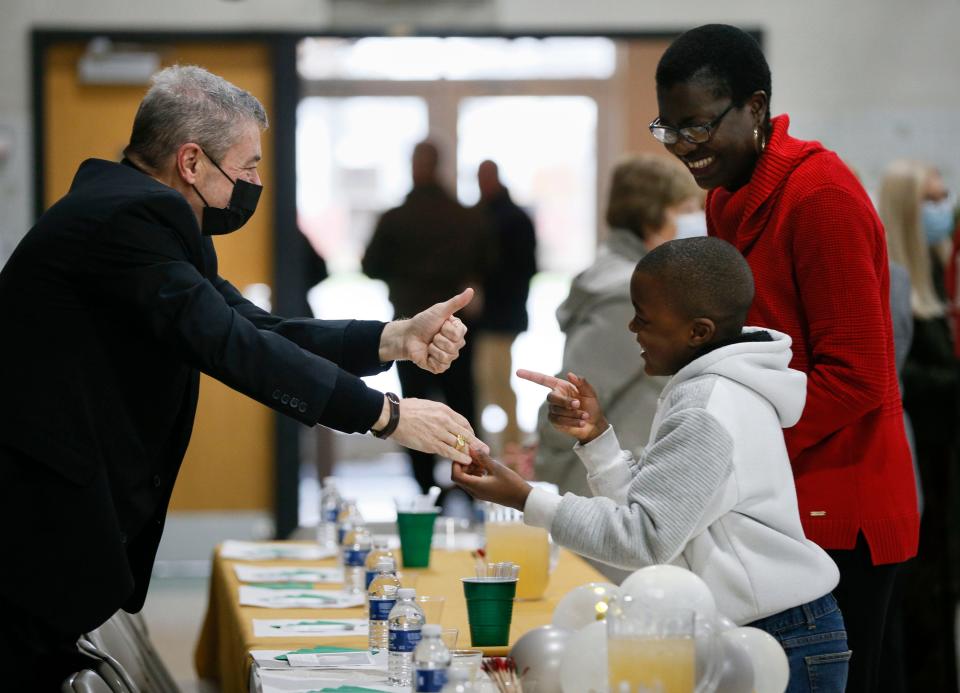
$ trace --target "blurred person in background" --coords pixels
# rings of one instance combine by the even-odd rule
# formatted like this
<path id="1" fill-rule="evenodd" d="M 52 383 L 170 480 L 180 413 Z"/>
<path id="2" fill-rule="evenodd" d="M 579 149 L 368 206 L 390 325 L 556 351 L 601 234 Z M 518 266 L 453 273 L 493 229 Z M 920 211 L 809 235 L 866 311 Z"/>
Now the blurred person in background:
<path id="1" fill-rule="evenodd" d="M 638 262 L 652 249 L 677 236 L 678 220 L 683 219 L 688 236 L 698 235 L 697 218 L 703 221 L 700 192 L 689 173 L 666 157 L 646 154 L 623 159 L 613 170 L 606 215 L 609 233 L 598 249 L 596 261 L 574 279 L 568 296 L 557 310 L 557 320 L 566 338 L 561 372 L 557 376 L 563 378 L 570 372 L 589 373 L 601 406 L 611 424 L 617 427 L 622 447 L 638 453 L 647 442 L 658 397 L 667 379 L 644 374 L 644 363 L 633 335 L 624 328 L 635 315 L 630 296 L 630 279 Z M 557 484 L 562 491 L 590 497 L 585 468 L 573 450 L 568 436 L 558 431 L 548 420 L 549 404 L 544 402 L 538 413 L 538 443 L 533 470 L 537 479 Z M 699 227 L 699 235 L 706 235 L 706 226 Z"/>
<path id="2" fill-rule="evenodd" d="M 454 295 L 469 286 L 479 286 L 493 259 L 486 228 L 479 214 L 462 206 L 441 184 L 439 178 L 440 151 L 434 143 L 425 140 L 414 147 L 411 163 L 413 187 L 401 205 L 386 212 L 379 219 L 362 261 L 363 272 L 369 277 L 382 280 L 387 284 L 396 319 L 417 314 L 433 304 L 449 290 Z M 440 399 L 474 426 L 476 419 L 472 340 L 459 352 L 459 358 L 442 374 L 430 373 L 405 362 L 397 362 L 398 373 L 404 398 Z M 435 457 L 431 452 L 408 448 L 414 476 L 424 493 L 435 484 L 434 475 Z M 459 314 L 469 328 L 476 322 L 475 306 Z"/>
<path id="3" fill-rule="evenodd" d="M 946 187 L 939 169 L 931 166 L 925 178 L 922 203 L 920 210 L 923 232 L 931 254 L 931 274 L 934 288 L 941 300 L 946 298 L 945 274 L 950 264 L 953 245 L 953 235 L 956 225 L 956 199 Z"/>
<path id="4" fill-rule="evenodd" d="M 517 400 L 511 385 L 512 365 L 511 348 L 516 337 L 528 328 L 527 300 L 531 281 L 537 270 L 535 229 L 529 215 L 512 200 L 509 190 L 501 181 L 497 164 L 487 159 L 479 165 L 477 175 L 480 197 L 477 210 L 487 216 L 489 229 L 498 252 L 498 262 L 492 265 L 484 277 L 480 296 L 482 311 L 473 332 L 475 366 L 479 413 L 489 404 L 498 405 L 506 413 L 506 424 L 500 436 L 501 450 L 521 443 L 521 433 L 517 421 Z"/>
<path id="5" fill-rule="evenodd" d="M 918 161 L 895 161 L 885 170 L 878 197 L 878 210 L 885 227 L 890 258 L 907 269 L 910 278 L 913 338 L 902 373 L 904 406 L 911 420 L 924 502 L 918 556 L 906 565 L 898 591 L 903 594 L 902 633 L 905 690 L 957 691 L 957 680 L 954 623 L 958 598 L 958 513 L 960 475 L 957 470 L 957 432 L 960 421 L 960 373 L 946 316 L 945 306 L 937 289 L 933 266 L 938 262 L 939 246 L 948 241 L 952 225 L 952 207 L 937 215 L 947 197 L 939 172 Z"/>

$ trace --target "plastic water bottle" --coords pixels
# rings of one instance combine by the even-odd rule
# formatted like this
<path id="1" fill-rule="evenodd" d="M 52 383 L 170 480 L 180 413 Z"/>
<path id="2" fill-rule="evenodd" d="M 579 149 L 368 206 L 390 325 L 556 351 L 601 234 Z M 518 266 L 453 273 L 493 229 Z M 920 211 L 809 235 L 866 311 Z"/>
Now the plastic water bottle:
<path id="1" fill-rule="evenodd" d="M 393 560 L 395 565 L 396 558 L 386 541 L 382 539 L 373 539 L 373 547 L 366 560 L 366 584 L 365 586 L 368 591 L 373 580 L 376 576 L 378 572 L 377 566 L 382 558 L 389 558 Z"/>
<path id="2" fill-rule="evenodd" d="M 447 682 L 442 689 L 442 693 L 473 693 L 476 689 L 473 685 L 470 679 L 470 672 L 463 669 L 452 669 L 448 671 Z"/>
<path id="3" fill-rule="evenodd" d="M 402 588 L 397 591 L 398 599 L 389 616 L 388 677 L 388 682 L 395 686 L 411 686 L 413 674 L 413 652 L 420 640 L 425 617 L 422 611 L 415 601 L 415 590 L 411 588 Z"/>
<path id="4" fill-rule="evenodd" d="M 334 477 L 326 477 L 323 481 L 320 499 L 320 513 L 317 531 L 317 543 L 324 547 L 337 547 L 337 521 L 340 509 L 341 500 Z"/>
<path id="5" fill-rule="evenodd" d="M 397 601 L 397 592 L 400 588 L 400 581 L 396 574 L 394 560 L 389 557 L 382 557 L 378 564 L 376 576 L 372 582 L 368 591 L 368 617 L 369 651 L 374 654 L 388 649 L 389 639 L 389 615 Z"/>
<path id="6" fill-rule="evenodd" d="M 372 538 L 366 527 L 362 525 L 357 525 L 346 534 L 343 546 L 344 591 L 350 594 L 359 594 L 366 595 L 366 560 L 371 550 Z"/>
<path id="7" fill-rule="evenodd" d="M 337 545 L 341 547 L 343 546 L 347 533 L 356 526 L 364 524 L 364 520 L 354 499 L 343 499 L 337 519 Z"/>
<path id="8" fill-rule="evenodd" d="M 422 628 L 422 637 L 414 652 L 414 669 L 415 673 L 414 688 L 415 692 L 439 693 L 445 684 L 451 660 L 451 654 L 441 638 L 442 628 L 439 624 L 425 624 Z"/>

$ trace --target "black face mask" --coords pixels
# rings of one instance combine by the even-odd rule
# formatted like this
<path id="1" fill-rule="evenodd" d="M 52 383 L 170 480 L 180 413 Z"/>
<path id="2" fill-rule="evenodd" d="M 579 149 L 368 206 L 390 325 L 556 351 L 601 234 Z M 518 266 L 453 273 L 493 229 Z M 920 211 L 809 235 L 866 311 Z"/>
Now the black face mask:
<path id="1" fill-rule="evenodd" d="M 204 152 L 207 157 L 217 168 L 234 186 L 227 208 L 211 207 L 196 187 L 192 186 L 204 204 L 201 225 L 201 230 L 204 235 L 221 235 L 230 233 L 237 230 L 243 226 L 255 212 L 263 187 L 241 179 L 234 180 L 228 176 L 217 163 Z"/>

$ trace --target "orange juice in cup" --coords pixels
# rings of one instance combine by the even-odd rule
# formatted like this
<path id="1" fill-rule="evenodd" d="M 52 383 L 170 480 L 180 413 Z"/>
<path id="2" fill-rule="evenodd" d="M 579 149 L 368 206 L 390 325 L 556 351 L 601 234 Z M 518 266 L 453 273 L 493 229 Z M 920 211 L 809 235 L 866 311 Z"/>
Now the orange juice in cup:
<path id="1" fill-rule="evenodd" d="M 654 609 L 625 597 L 613 604 L 607 615 L 607 654 L 609 690 L 613 693 L 623 690 L 636 691 L 657 691 L 661 693 L 694 693 L 697 683 L 696 652 L 696 614 L 690 609 Z"/>
<path id="2" fill-rule="evenodd" d="M 693 637 L 645 638 L 612 638 L 608 640 L 608 673 L 611 691 L 619 691 L 625 682 L 631 691 L 643 690 L 660 691 L 664 693 L 695 693 L 695 643 Z"/>
<path id="3" fill-rule="evenodd" d="M 544 529 L 525 525 L 522 520 L 522 513 L 518 511 L 493 504 L 488 504 L 485 527 L 487 562 L 511 562 L 520 566 L 516 594 L 516 599 L 527 600 L 542 599 L 549 580 L 550 562 L 550 550 L 548 534 Z"/>

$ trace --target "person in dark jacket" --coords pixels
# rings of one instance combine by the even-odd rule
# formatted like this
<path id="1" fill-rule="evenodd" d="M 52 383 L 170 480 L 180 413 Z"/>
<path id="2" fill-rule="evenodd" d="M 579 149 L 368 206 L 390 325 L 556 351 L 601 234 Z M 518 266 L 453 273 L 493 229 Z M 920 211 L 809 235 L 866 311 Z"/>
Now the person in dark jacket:
<path id="1" fill-rule="evenodd" d="M 512 373 L 511 348 L 516 337 L 528 327 L 527 301 L 531 279 L 537 273 L 535 229 L 529 215 L 513 201 L 509 191 L 500 179 L 498 165 L 487 159 L 479 165 L 477 176 L 481 199 L 476 208 L 487 215 L 499 260 L 485 275 L 482 286 L 483 309 L 476 327 L 475 361 L 480 409 L 489 404 L 498 405 L 507 414 L 507 422 L 500 439 L 504 446 L 522 442 L 516 414 L 516 397 L 510 383 Z"/>
<path id="2" fill-rule="evenodd" d="M 219 274 L 212 236 L 237 230 L 253 213 L 260 193 L 260 136 L 268 121 L 262 105 L 249 93 L 196 66 L 175 66 L 158 72 L 136 115 L 122 163 L 91 159 L 82 163 L 67 194 L 40 217 L 0 273 L 0 309 L 6 326 L 0 344 L 0 522 L 4 528 L 4 571 L 0 571 L 0 646 L 16 664 L 4 672 L 5 690 L 58 691 L 65 676 L 89 664 L 76 649 L 77 636 L 98 627 L 119 608 L 136 613 L 143 606 L 168 504 L 193 427 L 201 371 L 267 406 L 307 424 L 392 437 L 407 446 L 469 460 L 464 444 L 476 442 L 467 420 L 439 403 L 406 399 L 398 401 L 368 388 L 358 376 L 380 372 L 395 359 L 406 359 L 434 373 L 446 370 L 464 343 L 465 326 L 452 314 L 471 300 L 470 291 L 398 322 L 287 320 L 256 308 Z"/>
<path id="3" fill-rule="evenodd" d="M 480 215 L 465 208 L 440 184 L 438 174 L 440 154 L 436 144 L 425 140 L 415 146 L 412 158 L 413 188 L 401 205 L 386 212 L 379 219 L 362 261 L 363 272 L 368 276 L 386 282 L 396 318 L 416 314 L 445 296 L 478 282 L 482 277 L 490 260 L 490 251 Z M 440 397 L 454 410 L 473 423 L 475 418 L 474 386 L 471 347 L 467 345 L 450 368 L 440 375 L 429 373 L 405 363 L 398 363 L 398 373 L 403 393 L 407 397 Z M 409 452 L 415 478 L 425 493 L 434 484 L 434 454 L 414 447 Z M 470 325 L 469 313 L 463 318 Z"/>

